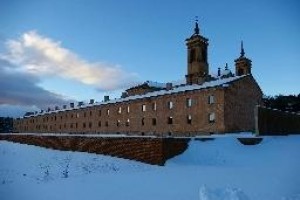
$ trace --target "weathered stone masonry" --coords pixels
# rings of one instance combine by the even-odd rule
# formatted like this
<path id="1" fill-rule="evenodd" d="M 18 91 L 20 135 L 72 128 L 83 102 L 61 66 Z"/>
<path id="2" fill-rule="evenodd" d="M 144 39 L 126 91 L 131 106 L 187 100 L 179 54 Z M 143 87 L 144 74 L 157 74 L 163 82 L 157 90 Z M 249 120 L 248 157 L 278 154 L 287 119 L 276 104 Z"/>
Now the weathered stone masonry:
<path id="1" fill-rule="evenodd" d="M 229 70 L 227 63 L 223 71 L 219 68 L 217 77 L 209 74 L 208 53 L 208 39 L 200 35 L 200 30 L 196 21 L 195 30 L 191 37 L 186 39 L 187 51 L 187 66 L 186 83 L 181 85 L 173 86 L 170 82 L 164 87 L 153 85 L 149 82 L 130 88 L 123 93 L 121 99 L 113 100 L 106 99 L 104 102 L 96 103 L 92 102 L 87 105 L 81 105 L 76 107 L 57 109 L 53 111 L 37 113 L 14 121 L 14 131 L 18 132 L 51 133 L 78 133 L 113 134 L 120 133 L 130 135 L 156 135 L 163 136 L 167 135 L 188 136 L 203 134 L 232 132 L 245 131 L 254 131 L 255 127 L 254 110 L 257 105 L 262 105 L 262 92 L 251 73 L 252 64 L 250 59 L 246 57 L 244 49 L 242 44 L 240 56 L 235 60 L 236 76 Z"/>
<path id="2" fill-rule="evenodd" d="M 231 131 L 250 131 L 254 130 L 254 106 L 261 103 L 261 93 L 252 76 L 245 76 L 229 83 L 225 86 L 219 86 L 197 90 L 186 91 L 180 93 L 151 97 L 116 103 L 109 103 L 101 105 L 92 105 L 88 107 L 54 112 L 25 118 L 21 120 L 15 120 L 15 128 L 20 132 L 27 132 L 80 133 L 103 133 L 107 134 L 112 133 L 135 134 L 160 135 L 177 135 L 186 136 L 200 134 L 215 133 L 219 133 Z M 243 89 L 246 85 L 247 90 Z M 212 114 L 215 115 L 210 119 Z"/>
<path id="3" fill-rule="evenodd" d="M 100 154 L 113 156 L 122 158 L 135 160 L 151 164 L 160 165 L 164 165 L 165 161 L 183 152 L 187 148 L 189 139 L 185 138 L 160 138 L 138 137 L 97 137 L 65 136 L 19 135 L 0 135 L 0 140 L 4 140 L 27 144 L 35 145 L 48 148 L 60 150 L 75 151 L 87 152 Z"/>

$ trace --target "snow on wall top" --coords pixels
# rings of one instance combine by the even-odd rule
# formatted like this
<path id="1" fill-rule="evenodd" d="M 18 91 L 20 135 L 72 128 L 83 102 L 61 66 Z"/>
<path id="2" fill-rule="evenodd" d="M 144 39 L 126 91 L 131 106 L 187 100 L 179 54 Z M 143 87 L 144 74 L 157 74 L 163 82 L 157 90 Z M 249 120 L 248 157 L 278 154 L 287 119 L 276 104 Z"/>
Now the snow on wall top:
<path id="1" fill-rule="evenodd" d="M 228 87 L 231 82 L 241 79 L 249 75 L 244 75 L 242 76 L 238 76 L 220 79 L 208 82 L 204 82 L 204 83 L 200 85 L 196 84 L 190 85 L 179 86 L 169 90 L 162 90 L 151 92 L 141 95 L 130 96 L 125 98 L 121 98 L 107 101 L 99 102 L 97 102 L 93 104 L 86 104 L 79 107 L 69 108 L 40 113 L 35 114 L 27 116 L 22 117 L 27 118 L 35 116 L 39 116 L 48 114 L 61 112 L 65 111 L 76 110 L 95 106 L 111 104 L 124 102 L 136 100 L 146 98 L 161 96 L 166 95 L 179 93 L 187 91 L 199 90 L 203 89 L 216 87 L 218 86 L 223 88 Z"/>

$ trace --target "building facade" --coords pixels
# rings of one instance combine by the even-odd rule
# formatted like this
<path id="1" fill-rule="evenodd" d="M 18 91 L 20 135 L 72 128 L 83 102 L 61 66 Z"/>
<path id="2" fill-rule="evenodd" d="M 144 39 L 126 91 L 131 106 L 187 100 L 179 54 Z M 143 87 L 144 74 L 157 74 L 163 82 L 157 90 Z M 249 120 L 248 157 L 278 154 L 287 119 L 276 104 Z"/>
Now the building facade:
<path id="1" fill-rule="evenodd" d="M 56 109 L 53 111 L 42 112 L 14 120 L 14 130 L 18 132 L 51 133 L 81 133 L 110 134 L 161 135 L 191 136 L 202 134 L 248 131 L 254 131 L 254 106 L 262 104 L 262 92 L 259 86 L 251 74 L 251 60 L 245 57 L 243 45 L 241 45 L 241 54 L 235 61 L 236 75 L 232 74 L 228 68 L 221 72 L 219 68 L 218 75 L 214 77 L 209 74 L 208 58 L 207 49 L 209 40 L 201 36 L 197 21 L 193 35 L 186 40 L 187 50 L 187 66 L 186 83 L 181 85 L 164 84 L 154 84 L 148 81 L 141 85 L 130 88 L 123 93 L 121 99 L 110 100 L 106 96 L 104 101 L 96 103 L 92 101 L 88 104 L 84 104 L 65 106 L 61 109 Z"/>

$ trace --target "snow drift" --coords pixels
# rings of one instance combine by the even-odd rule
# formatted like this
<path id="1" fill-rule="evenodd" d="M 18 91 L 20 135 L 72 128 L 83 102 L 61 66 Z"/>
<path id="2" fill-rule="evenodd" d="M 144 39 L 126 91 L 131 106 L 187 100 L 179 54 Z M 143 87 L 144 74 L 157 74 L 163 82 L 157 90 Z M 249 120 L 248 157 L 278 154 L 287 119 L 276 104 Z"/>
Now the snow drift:
<path id="1" fill-rule="evenodd" d="M 28 199 L 32 200 L 51 199 L 75 199 L 123 199 L 138 200 L 163 199 L 182 200 L 186 199 L 203 200 L 261 200 L 300 200 L 300 177 L 299 173 L 300 165 L 299 153 L 300 147 L 300 136 L 283 136 L 281 137 L 265 137 L 260 144 L 252 146 L 246 146 L 239 143 L 235 137 L 224 137 L 206 141 L 192 140 L 189 144 L 189 148 L 182 154 L 168 161 L 164 167 L 154 166 L 128 160 L 92 154 L 76 152 L 65 152 L 45 149 L 27 145 L 16 144 L 0 140 L 0 192 L 1 200 L 11 200 Z"/>

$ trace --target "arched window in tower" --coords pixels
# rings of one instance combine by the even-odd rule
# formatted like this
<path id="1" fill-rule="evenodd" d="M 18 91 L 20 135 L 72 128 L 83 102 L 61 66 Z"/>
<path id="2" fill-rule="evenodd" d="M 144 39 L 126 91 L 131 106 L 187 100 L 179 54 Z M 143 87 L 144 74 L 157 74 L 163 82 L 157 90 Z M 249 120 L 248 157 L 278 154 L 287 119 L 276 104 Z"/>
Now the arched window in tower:
<path id="1" fill-rule="evenodd" d="M 202 60 L 205 62 L 207 62 L 207 53 L 206 49 L 202 49 Z"/>
<path id="2" fill-rule="evenodd" d="M 196 60 L 196 50 L 194 49 L 192 49 L 190 50 L 189 63 L 191 63 Z"/>
<path id="3" fill-rule="evenodd" d="M 239 68 L 238 71 L 238 76 L 240 76 L 244 74 L 244 70 L 241 68 Z"/>

